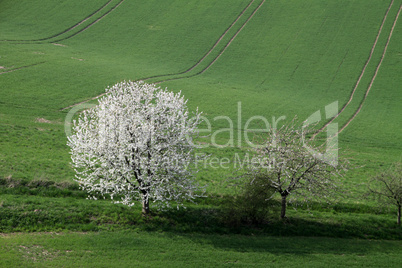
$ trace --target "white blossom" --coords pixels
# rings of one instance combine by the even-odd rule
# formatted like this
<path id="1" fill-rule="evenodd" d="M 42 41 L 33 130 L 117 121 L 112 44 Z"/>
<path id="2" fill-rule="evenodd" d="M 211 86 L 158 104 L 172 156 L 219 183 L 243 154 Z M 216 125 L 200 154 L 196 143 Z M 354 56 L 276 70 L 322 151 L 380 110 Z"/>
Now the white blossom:
<path id="1" fill-rule="evenodd" d="M 342 173 L 348 169 L 347 165 L 347 161 L 341 161 L 338 166 L 334 166 L 322 159 L 311 154 L 306 148 L 306 142 L 304 138 L 312 131 L 312 129 L 296 127 L 296 118 L 289 124 L 285 125 L 278 129 L 271 128 L 268 136 L 266 146 L 257 150 L 257 158 L 266 162 L 264 165 L 250 168 L 249 174 L 257 178 L 264 180 L 264 184 L 281 195 L 282 199 L 282 208 L 281 217 L 285 218 L 286 203 L 289 196 L 294 195 L 300 196 L 305 200 L 310 200 L 314 198 L 325 199 L 335 193 L 340 192 L 336 185 L 340 182 L 338 178 Z M 314 141 L 308 146 L 320 152 L 321 146 L 314 146 Z"/>
<path id="2" fill-rule="evenodd" d="M 193 147 L 192 139 L 200 120 L 200 113 L 190 114 L 187 107 L 187 102 L 180 92 L 176 94 L 167 90 L 142 82 L 133 82 L 129 81 L 119 83 L 110 88 L 106 89 L 107 94 L 99 100 L 98 105 L 82 113 L 78 121 L 74 121 L 73 133 L 68 139 L 68 144 L 71 148 L 71 157 L 73 166 L 76 172 L 76 179 L 82 188 L 92 195 L 100 194 L 104 196 L 110 196 L 116 202 L 131 206 L 138 200 L 142 201 L 144 214 L 149 212 L 149 201 L 153 202 L 157 206 L 168 206 L 171 201 L 177 202 L 180 206 L 184 200 L 192 200 L 198 196 L 196 193 L 200 188 L 194 181 L 195 170 L 191 168 Z"/>

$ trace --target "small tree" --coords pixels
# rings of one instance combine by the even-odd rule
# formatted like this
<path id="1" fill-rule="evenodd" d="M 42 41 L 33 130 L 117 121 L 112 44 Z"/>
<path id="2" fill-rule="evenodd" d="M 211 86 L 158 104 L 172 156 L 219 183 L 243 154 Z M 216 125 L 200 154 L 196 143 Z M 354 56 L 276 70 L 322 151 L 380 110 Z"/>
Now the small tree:
<path id="1" fill-rule="evenodd" d="M 279 129 L 271 128 L 265 144 L 256 150 L 257 152 L 255 164 L 251 165 L 250 171 L 252 175 L 260 181 L 263 177 L 266 184 L 260 184 L 268 190 L 273 188 L 275 193 L 279 193 L 281 197 L 281 219 L 285 218 L 288 199 L 289 195 L 296 194 L 303 197 L 305 201 L 314 198 L 322 199 L 330 196 L 339 191 L 336 178 L 340 176 L 342 171 L 346 170 L 345 165 L 340 163 L 335 164 L 321 156 L 312 154 L 312 151 L 318 152 L 320 148 L 310 143 L 308 145 L 305 138 L 310 132 L 309 127 L 296 127 L 296 117 L 291 123 L 283 126 Z"/>
<path id="2" fill-rule="evenodd" d="M 397 224 L 401 226 L 401 218 L 402 196 L 402 167 L 401 163 L 397 163 L 389 168 L 389 169 L 380 173 L 372 178 L 368 187 L 368 195 L 375 197 L 379 204 L 384 205 L 392 205 L 396 206 L 397 210 Z"/>
<path id="3" fill-rule="evenodd" d="M 99 104 L 93 108 L 83 112 L 76 123 L 74 120 L 73 133 L 68 139 L 68 144 L 71 148 L 72 163 L 76 173 L 76 179 L 82 188 L 88 192 L 92 198 L 96 199 L 95 195 L 110 196 L 111 199 L 118 198 L 116 202 L 132 206 L 136 200 L 142 200 L 142 211 L 145 216 L 150 212 L 149 204 L 150 200 L 157 205 L 168 206 L 171 201 L 178 202 L 178 207 L 185 200 L 191 200 L 198 196 L 195 192 L 200 189 L 193 179 L 194 169 L 190 168 L 193 160 L 192 151 L 192 135 L 196 133 L 196 128 L 199 123 L 200 114 L 196 112 L 195 116 L 190 118 L 184 97 L 179 93 L 170 92 L 142 82 L 121 82 L 106 90 L 107 94 L 99 100 Z"/>

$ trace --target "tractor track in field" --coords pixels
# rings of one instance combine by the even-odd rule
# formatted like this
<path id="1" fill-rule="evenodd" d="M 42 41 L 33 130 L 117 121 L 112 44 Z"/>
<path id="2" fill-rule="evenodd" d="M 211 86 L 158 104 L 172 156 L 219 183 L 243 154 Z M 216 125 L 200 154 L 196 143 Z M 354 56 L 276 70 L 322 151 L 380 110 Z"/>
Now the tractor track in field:
<path id="1" fill-rule="evenodd" d="M 202 58 L 192 67 L 185 72 L 188 72 L 192 70 L 198 66 L 211 52 L 215 49 L 220 42 L 226 35 L 228 32 L 237 22 L 243 15 L 247 10 L 253 3 L 256 0 L 252 0 L 248 5 L 241 13 L 236 19 L 227 29 L 216 42 L 214 45 L 203 58 Z"/>
<path id="2" fill-rule="evenodd" d="M 79 26 L 87 21 L 106 8 L 113 0 L 109 0 L 109 1 L 105 3 L 105 4 L 85 18 L 79 22 L 67 29 L 61 32 L 48 37 L 39 39 L 17 40 L 0 40 L 0 42 L 22 42 L 24 43 L 15 43 L 18 44 L 26 44 L 25 42 L 34 42 L 45 43 L 42 41 L 46 41 L 57 37 L 61 35 L 69 32 L 75 29 Z M 61 38 L 57 40 L 49 41 L 49 43 L 54 43 L 56 42 L 65 40 L 70 38 L 82 32 L 101 20 L 102 19 L 111 12 L 121 5 L 124 0 L 121 0 L 118 4 L 113 7 L 103 15 L 99 18 L 90 24 L 79 31 L 71 35 L 64 38 Z"/>
<path id="3" fill-rule="evenodd" d="M 240 28 L 229 41 L 226 45 L 221 51 L 212 61 L 208 66 L 203 69 L 195 74 L 183 77 L 171 78 L 156 82 L 155 84 L 159 84 L 160 83 L 169 81 L 182 79 L 189 78 L 199 75 L 203 73 L 209 69 L 220 57 L 226 50 L 237 36 L 243 29 L 246 25 L 254 16 L 261 7 L 265 2 L 267 0 L 263 0 L 260 4 L 253 12 L 250 16 L 243 24 Z M 193 67 L 191 70 L 194 69 Z"/>
<path id="4" fill-rule="evenodd" d="M 246 25 L 254 16 L 261 7 L 265 2 L 265 0 L 263 0 L 261 3 L 254 11 L 251 15 L 245 22 L 241 27 L 230 40 L 217 57 L 205 68 L 200 72 L 196 74 L 196 75 L 204 73 L 207 70 L 215 63 L 226 50 L 237 36 L 243 29 Z"/>
<path id="5" fill-rule="evenodd" d="M 44 39 L 39 40 L 37 41 L 42 41 L 51 39 L 59 36 L 72 30 L 76 28 L 80 25 L 82 24 L 94 16 L 108 6 L 113 0 L 110 0 L 104 5 L 89 16 L 87 17 L 83 20 L 66 30 L 60 33 Z M 53 41 L 56 42 L 58 41 Z"/>
<path id="6" fill-rule="evenodd" d="M 212 52 L 218 45 L 227 34 L 232 27 L 236 24 L 243 15 L 256 0 L 252 0 L 242 11 L 233 22 L 218 39 L 209 51 L 195 64 L 184 72 L 153 76 L 145 78 L 139 79 L 138 80 L 146 81 L 147 80 L 169 76 L 186 74 L 195 68 L 205 60 Z M 250 16 L 243 24 L 240 28 L 229 41 L 219 54 L 219 55 L 215 57 L 213 61 L 206 67 L 202 70 L 195 74 L 188 76 L 176 78 L 167 79 L 155 82 L 154 84 L 157 84 L 168 81 L 182 79 L 186 78 L 190 78 L 203 73 L 211 67 L 225 51 L 241 31 L 256 13 L 265 2 L 267 0 L 263 0 L 257 8 L 253 12 Z M 87 102 L 96 99 L 105 95 L 103 92 L 102 94 L 84 101 L 69 106 L 61 109 L 62 111 Z"/>
<path id="7" fill-rule="evenodd" d="M 401 5 L 397 14 L 390 32 L 385 46 L 382 54 L 381 59 L 377 66 L 374 74 L 367 89 L 364 97 L 358 108 L 351 118 L 348 121 L 338 132 L 338 134 L 342 132 L 355 118 L 362 108 L 365 101 L 378 74 L 378 72 L 380 68 L 386 54 L 388 46 L 390 42 L 395 27 L 402 9 L 402 5 Z"/>
<path id="8" fill-rule="evenodd" d="M 92 26 L 97 23 L 109 14 L 120 6 L 125 0 L 121 0 L 117 5 L 112 8 L 99 18 L 98 19 L 91 23 L 87 26 L 75 33 L 67 37 L 52 41 L 51 43 L 63 41 L 65 40 L 73 37 L 80 33 L 81 33 L 86 30 Z"/>
<path id="9" fill-rule="evenodd" d="M 74 107 L 88 102 L 99 98 L 107 94 L 105 93 L 107 92 L 103 93 L 99 95 L 94 97 L 78 103 L 68 106 L 64 108 L 60 109 L 60 111 L 63 111 Z"/>
<path id="10" fill-rule="evenodd" d="M 145 81 L 151 79 L 164 77 L 168 76 L 179 75 L 184 74 L 189 72 L 195 68 L 204 61 L 204 59 L 217 47 L 220 42 L 226 35 L 228 32 L 236 23 L 248 9 L 255 1 L 256 0 L 252 0 L 242 11 L 237 17 L 234 21 L 225 31 L 218 39 L 212 47 L 201 59 L 197 61 L 198 62 L 188 69 L 182 72 L 177 73 L 173 73 L 160 75 L 156 75 L 144 78 L 139 80 Z"/>
<path id="11" fill-rule="evenodd" d="M 4 74 L 9 73 L 23 69 L 31 67 L 42 64 L 46 63 L 44 62 L 41 62 L 37 63 L 24 66 L 19 67 L 12 69 L 6 70 L 2 72 L 0 72 L 0 75 Z"/>
<path id="12" fill-rule="evenodd" d="M 350 97 L 348 101 L 334 117 L 332 118 L 311 137 L 311 139 L 313 139 L 334 121 L 347 107 L 352 101 L 355 93 L 358 87 L 365 72 L 367 67 L 371 60 L 378 42 L 380 36 L 382 32 L 383 27 L 388 16 L 389 12 L 393 5 L 394 1 L 395 0 L 392 0 L 387 10 L 383 19 L 377 35 L 371 50 L 368 58 L 356 83 L 351 93 Z M 341 129 L 342 130 L 343 130 L 345 126 Z M 339 130 L 338 134 L 341 132 Z M 387 50 L 385 49 L 384 53 Z M 392 32 L 391 30 L 391 34 L 392 36 Z M 367 96 L 368 92 L 366 92 Z"/>

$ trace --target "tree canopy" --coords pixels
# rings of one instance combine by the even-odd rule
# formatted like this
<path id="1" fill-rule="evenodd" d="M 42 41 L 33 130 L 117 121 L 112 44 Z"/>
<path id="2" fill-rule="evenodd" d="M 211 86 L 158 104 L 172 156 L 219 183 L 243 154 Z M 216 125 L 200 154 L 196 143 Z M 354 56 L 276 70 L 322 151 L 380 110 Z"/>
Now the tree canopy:
<path id="1" fill-rule="evenodd" d="M 180 206 L 184 200 L 191 200 L 197 197 L 196 193 L 199 188 L 193 178 L 194 170 L 191 165 L 194 158 L 192 154 L 193 148 L 192 138 L 195 133 L 200 120 L 200 113 L 190 114 L 187 107 L 187 102 L 180 93 L 174 93 L 143 82 L 133 82 L 129 81 L 119 83 L 110 88 L 106 88 L 106 95 L 100 99 L 98 105 L 83 112 L 73 126 L 73 133 L 68 139 L 68 144 L 71 148 L 71 157 L 73 166 L 76 172 L 76 179 L 82 188 L 88 192 L 93 199 L 97 196 L 109 197 L 116 202 L 131 206 L 138 200 L 142 201 L 143 213 L 148 215 L 150 201 L 157 206 L 169 206 L 171 202 L 176 202 Z"/>

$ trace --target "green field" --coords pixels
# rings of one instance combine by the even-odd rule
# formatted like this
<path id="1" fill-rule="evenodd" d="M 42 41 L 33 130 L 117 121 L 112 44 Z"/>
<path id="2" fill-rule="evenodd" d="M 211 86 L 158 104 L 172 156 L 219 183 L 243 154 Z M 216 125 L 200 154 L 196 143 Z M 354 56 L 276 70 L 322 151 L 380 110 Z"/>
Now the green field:
<path id="1" fill-rule="evenodd" d="M 47 266 L 94 266 L 108 266 L 120 262 L 123 266 L 204 265 L 206 256 L 211 256 L 210 265 L 274 266 L 313 265 L 391 267 L 400 264 L 402 232 L 395 222 L 396 212 L 391 209 L 378 210 L 374 202 L 362 198 L 369 177 L 402 160 L 402 75 L 402 49 L 401 0 L 289 0 L 285 1 L 241 0 L 173 0 L 155 1 L 125 0 L 63 1 L 41 0 L 22 1 L 0 0 L 0 233 L 0 266 L 34 266 L 38 260 L 44 260 Z M 113 205 L 106 201 L 88 201 L 74 182 L 65 130 L 65 118 L 74 105 L 103 94 L 105 88 L 123 80 L 140 79 L 184 93 L 191 110 L 198 108 L 211 123 L 213 132 L 229 127 L 228 121 L 214 118 L 225 115 L 233 121 L 234 145 L 224 148 L 211 145 L 211 138 L 201 139 L 209 147 L 198 151 L 220 158 L 232 158 L 236 153 L 243 155 L 249 151 L 243 133 L 247 120 L 253 116 L 263 116 L 271 123 L 282 116 L 289 120 L 297 115 L 302 121 L 320 109 L 322 116 L 318 128 L 328 122 L 325 116 L 325 106 L 338 100 L 340 113 L 334 121 L 342 131 L 339 135 L 340 156 L 349 156 L 355 168 L 342 180 L 346 194 L 336 205 L 313 203 L 308 210 L 303 204 L 289 214 L 289 224 L 284 224 L 275 219 L 264 226 L 225 227 L 216 211 L 235 191 L 228 182 L 234 169 L 202 168 L 198 176 L 200 182 L 207 185 L 208 198 L 185 210 L 160 212 L 149 223 L 141 219 L 139 207 L 130 208 Z M 230 142 L 229 132 L 222 132 L 216 136 L 216 143 L 223 145 Z M 248 128 L 260 128 L 258 120 Z M 325 130 L 318 138 L 324 142 Z M 34 234 L 30 232 L 58 232 Z"/>
<path id="2" fill-rule="evenodd" d="M 2 246 L 0 265 L 5 266 L 15 266 L 34 267 L 38 265 L 45 267 L 53 266 L 72 267 L 108 267 L 113 266 L 134 267 L 176 267 L 181 265 L 188 267 L 244 266 L 261 267 L 284 267 L 299 266 L 320 267 L 324 266 L 339 267 L 352 266 L 363 267 L 398 266 L 401 260 L 398 242 L 384 241 L 354 240 L 327 238 L 328 239 L 299 237 L 293 238 L 271 237 L 247 237 L 235 235 L 176 235 L 159 233 L 113 232 L 96 234 L 92 233 L 58 234 L 53 233 L 41 234 L 13 234 L 3 236 L 4 242 Z M 3 251 L 9 252 L 6 256 Z"/>

